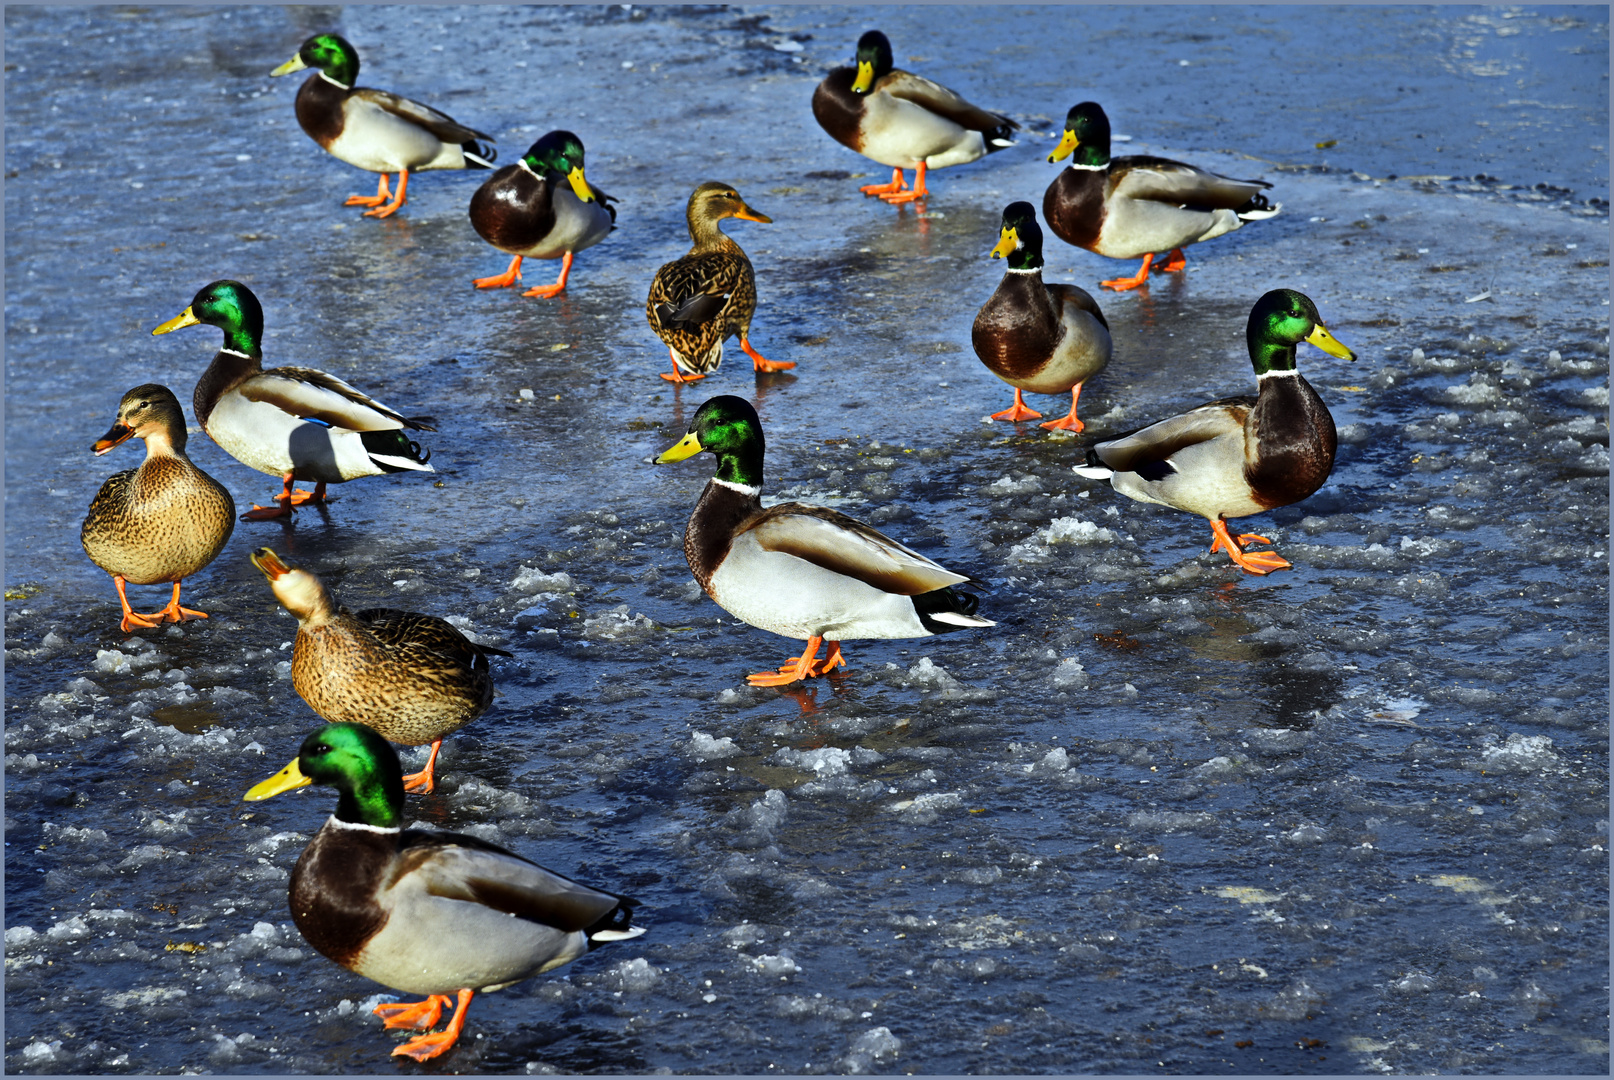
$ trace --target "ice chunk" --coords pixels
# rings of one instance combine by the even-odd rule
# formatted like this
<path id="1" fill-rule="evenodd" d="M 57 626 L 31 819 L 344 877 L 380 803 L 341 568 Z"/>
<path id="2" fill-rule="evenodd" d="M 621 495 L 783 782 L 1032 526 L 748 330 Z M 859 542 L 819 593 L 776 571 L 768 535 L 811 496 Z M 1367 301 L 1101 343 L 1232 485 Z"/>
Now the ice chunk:
<path id="1" fill-rule="evenodd" d="M 1031 494 L 1043 491 L 1042 481 L 1037 476 L 1028 474 L 1018 479 L 1012 479 L 1007 475 L 982 488 L 983 493 L 993 496 L 1002 496 Z"/>
<path id="2" fill-rule="evenodd" d="M 523 566 L 509 585 L 509 590 L 528 594 L 543 592 L 562 594 L 575 592 L 576 587 L 570 575 L 564 572 L 546 574 L 539 570 Z"/>
<path id="3" fill-rule="evenodd" d="M 1560 771 L 1562 767 L 1557 754 L 1553 751 L 1553 741 L 1550 737 L 1541 735 L 1525 736 L 1514 733 L 1508 736 L 1506 742 L 1500 745 L 1493 745 L 1484 751 L 1481 766 L 1485 772 L 1535 773 Z"/>
<path id="4" fill-rule="evenodd" d="M 603 977 L 605 982 L 620 992 L 633 993 L 646 992 L 654 988 L 661 978 L 661 972 L 641 956 L 621 963 L 605 972 Z"/>
<path id="5" fill-rule="evenodd" d="M 920 794 L 913 799 L 900 801 L 892 805 L 892 809 L 900 813 L 915 824 L 928 824 L 936 821 L 941 811 L 954 809 L 962 804 L 961 796 L 954 792 Z"/>
<path id="6" fill-rule="evenodd" d="M 799 751 L 786 747 L 777 751 L 774 756 L 775 760 L 786 766 L 815 772 L 821 778 L 839 775 L 847 772 L 852 755 L 850 751 L 832 747 L 820 748 L 807 751 Z"/>
<path id="7" fill-rule="evenodd" d="M 752 959 L 758 973 L 768 978 L 777 978 L 783 980 L 788 980 L 789 976 L 798 973 L 800 969 L 791 957 L 784 955 L 775 955 L 763 954 Z"/>
<path id="8" fill-rule="evenodd" d="M 936 690 L 945 692 L 959 689 L 961 684 L 942 667 L 936 664 L 927 656 L 922 658 L 908 670 L 907 677 L 911 684 L 923 690 Z"/>
<path id="9" fill-rule="evenodd" d="M 888 1064 L 898 1056 L 903 1046 L 902 1040 L 894 1035 L 887 1027 L 882 1026 L 870 1030 L 852 1040 L 846 1055 L 836 1061 L 835 1066 L 839 1071 L 849 1074 L 865 1074 L 873 1071 L 890 1072 L 892 1067 Z"/>
<path id="10" fill-rule="evenodd" d="M 741 751 L 729 736 L 718 739 L 698 731 L 693 733 L 689 742 L 684 745 L 685 752 L 690 756 L 702 761 L 720 760 L 739 755 Z"/>
<path id="11" fill-rule="evenodd" d="M 1056 687 L 1065 688 L 1083 688 L 1089 684 L 1089 679 L 1081 663 L 1074 656 L 1060 660 L 1050 679 Z"/>

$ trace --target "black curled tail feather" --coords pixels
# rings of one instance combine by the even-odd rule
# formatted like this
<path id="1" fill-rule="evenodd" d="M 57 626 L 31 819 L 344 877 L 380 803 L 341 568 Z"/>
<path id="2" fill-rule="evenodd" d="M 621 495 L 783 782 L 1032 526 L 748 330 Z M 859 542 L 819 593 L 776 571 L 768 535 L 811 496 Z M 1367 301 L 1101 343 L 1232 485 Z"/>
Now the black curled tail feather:
<path id="1" fill-rule="evenodd" d="M 987 153 L 995 152 L 1015 145 L 1013 138 L 1014 133 L 1018 126 L 1014 121 L 1006 119 L 1003 124 L 982 133 Z"/>
<path id="2" fill-rule="evenodd" d="M 639 902 L 630 898 L 618 897 L 618 905 L 584 930 L 590 951 L 621 938 L 608 936 L 602 940 L 595 940 L 595 934 L 608 931 L 622 934 L 632 930 L 632 916 Z"/>
<path id="3" fill-rule="evenodd" d="M 469 168 L 488 169 L 492 168 L 497 156 L 496 147 L 491 143 L 481 142 L 475 139 L 470 139 L 460 144 Z"/>
<path id="4" fill-rule="evenodd" d="M 922 626 L 933 635 L 958 631 L 965 627 L 933 618 L 938 614 L 955 614 L 974 617 L 978 609 L 980 599 L 971 593 L 961 591 L 953 587 L 947 587 L 910 597 Z"/>
<path id="5" fill-rule="evenodd" d="M 1235 213 L 1241 215 L 1246 213 L 1267 211 L 1271 210 L 1272 206 L 1264 194 L 1258 192 L 1249 199 L 1246 203 L 1235 209 Z"/>
<path id="6" fill-rule="evenodd" d="M 372 461 L 385 473 L 429 469 L 430 451 L 422 448 L 419 443 L 409 440 L 400 428 L 387 430 L 359 432 L 361 441 Z M 412 466 L 403 462 L 413 462 Z"/>

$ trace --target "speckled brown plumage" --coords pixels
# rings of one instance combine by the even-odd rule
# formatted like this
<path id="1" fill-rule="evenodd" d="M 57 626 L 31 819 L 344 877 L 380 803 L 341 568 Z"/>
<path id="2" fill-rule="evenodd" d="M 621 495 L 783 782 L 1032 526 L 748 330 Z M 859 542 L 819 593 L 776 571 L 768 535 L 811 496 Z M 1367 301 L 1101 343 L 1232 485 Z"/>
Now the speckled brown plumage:
<path id="1" fill-rule="evenodd" d="M 669 348 L 680 370 L 704 375 L 715 370 L 721 362 L 724 340 L 737 334 L 745 341 L 758 300 L 752 265 L 740 246 L 720 231 L 717 223 L 728 216 L 768 223 L 769 218 L 749 209 L 731 185 L 712 182 L 701 184 L 691 196 L 685 214 L 693 246 L 686 256 L 660 267 L 653 280 L 644 310 L 651 328 Z"/>
<path id="2" fill-rule="evenodd" d="M 146 442 L 146 460 L 137 468 L 110 476 L 92 501 L 81 529 L 81 542 L 91 561 L 113 576 L 135 584 L 177 583 L 213 562 L 230 538 L 235 520 L 235 505 L 227 489 L 189 460 L 185 452 L 187 433 L 179 401 L 168 388 L 148 383 L 124 394 L 115 424 L 95 446 L 98 455 L 135 436 Z"/>
<path id="3" fill-rule="evenodd" d="M 486 711 L 494 694 L 487 656 L 511 654 L 472 643 L 446 621 L 427 615 L 378 608 L 354 613 L 338 605 L 327 618 L 301 620 L 293 650 L 292 673 L 294 689 L 327 722 L 364 722 L 392 741 L 417 746 L 442 738 Z"/>
<path id="4" fill-rule="evenodd" d="M 473 643 L 447 621 L 428 615 L 390 609 L 349 610 L 337 603 L 319 579 L 307 571 L 289 567 L 267 548 L 260 548 L 252 559 L 268 578 L 278 600 L 300 621 L 292 656 L 292 685 L 309 706 L 327 721 L 364 723 L 394 742 L 414 746 L 437 741 L 484 713 L 494 697 L 488 656 L 510 656 L 502 650 Z"/>

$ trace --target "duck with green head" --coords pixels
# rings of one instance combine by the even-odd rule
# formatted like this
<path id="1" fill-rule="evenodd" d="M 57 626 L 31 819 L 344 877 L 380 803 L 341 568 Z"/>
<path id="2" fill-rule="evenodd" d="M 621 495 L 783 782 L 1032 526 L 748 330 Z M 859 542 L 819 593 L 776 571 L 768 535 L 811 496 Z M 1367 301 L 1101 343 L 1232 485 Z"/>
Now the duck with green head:
<path id="1" fill-rule="evenodd" d="M 717 458 L 717 471 L 700 496 L 684 535 L 684 553 L 697 582 L 718 605 L 753 627 L 808 642 L 803 654 L 777 669 L 747 676 L 752 685 L 783 685 L 824 674 L 845 663 L 840 644 L 842 640 L 923 637 L 996 624 L 976 616 L 977 598 L 954 588 L 959 585 L 984 586 L 983 582 L 946 569 L 858 521 L 829 508 L 789 502 L 764 509 L 760 501 L 765 442 L 758 414 L 746 400 L 726 395 L 707 400 L 696 413 L 685 437 L 654 460 L 657 464 L 677 462 L 708 451 Z M 818 650 L 828 644 L 826 660 L 817 661 Z"/>
<path id="2" fill-rule="evenodd" d="M 92 448 L 99 457 L 133 437 L 145 441 L 146 458 L 138 468 L 119 473 L 106 480 L 91 503 L 81 529 L 81 543 L 90 559 L 112 576 L 123 609 L 121 629 L 152 628 L 166 621 L 179 622 L 208 617 L 205 613 L 180 606 L 181 581 L 213 562 L 230 538 L 235 520 L 235 505 L 227 489 L 188 459 L 186 424 L 179 401 L 168 387 L 147 383 L 123 394 L 114 424 Z M 126 583 L 151 584 L 172 582 L 172 596 L 166 608 L 149 615 L 134 612 L 126 595 Z"/>
<path id="3" fill-rule="evenodd" d="M 599 243 L 613 230 L 616 214 L 611 197 L 588 182 L 584 170 L 584 148 L 578 136 L 568 131 L 551 131 L 535 142 L 516 164 L 498 169 L 474 194 L 468 211 L 472 225 L 484 240 L 514 258 L 503 274 L 473 280 L 476 288 L 507 287 L 521 280 L 520 268 L 524 258 L 562 259 L 560 274 L 555 284 L 531 288 L 521 295 L 552 298 L 565 288 L 575 253 Z"/>
<path id="4" fill-rule="evenodd" d="M 431 744 L 428 758 L 421 772 L 405 777 L 405 790 L 431 793 L 434 789 L 434 766 L 445 737 L 486 712 L 494 698 L 489 656 L 511 657 L 507 651 L 473 642 L 450 623 L 436 616 L 385 608 L 352 611 L 338 603 L 317 575 L 287 563 L 266 546 L 249 557 L 263 574 L 276 598 L 300 623 L 293 647 L 291 674 L 294 689 L 318 715 L 330 722 L 364 722 L 392 741 L 409 746 Z"/>
<path id="5" fill-rule="evenodd" d="M 861 191 L 893 204 L 912 202 L 928 195 L 925 182 L 928 169 L 967 163 L 1013 145 L 1012 135 L 1019 125 L 1008 117 L 977 107 L 953 91 L 929 79 L 894 67 L 890 41 L 880 30 L 864 32 L 857 44 L 855 66 L 836 68 L 818 85 L 812 100 L 813 113 L 822 128 L 842 145 L 894 170 L 891 184 L 862 186 Z M 913 188 L 904 187 L 903 169 L 915 170 Z"/>
<path id="6" fill-rule="evenodd" d="M 404 789 L 398 755 L 381 735 L 359 723 L 326 725 L 305 738 L 297 757 L 281 771 L 247 791 L 245 801 L 257 801 L 312 784 L 335 787 L 339 797 L 337 807 L 300 856 L 290 878 L 289 901 L 294 922 L 310 946 L 347 969 L 403 993 L 428 995 L 423 1002 L 377 1005 L 387 1028 L 431 1029 L 446 1006 L 458 1005 L 444 1032 L 421 1034 L 391 1051 L 421 1062 L 446 1052 L 460 1035 L 473 993 L 493 991 L 569 963 L 602 944 L 637 937 L 645 931 L 630 925 L 636 901 L 580 884 L 494 844 L 467 835 L 402 828 Z"/>
<path id="7" fill-rule="evenodd" d="M 263 311 L 254 293 L 241 282 L 219 279 L 200 289 L 184 312 L 153 329 L 154 336 L 197 324 L 213 325 L 224 333 L 224 343 L 194 388 L 193 410 L 204 431 L 231 456 L 258 471 L 282 478 L 284 487 L 276 508 L 253 507 L 242 520 L 263 520 L 290 516 L 295 505 L 324 501 L 326 484 L 403 471 L 434 472 L 420 446 L 406 437 L 404 430 L 434 431 L 429 417 L 406 418 L 334 376 L 308 367 L 262 368 Z M 312 496 L 293 490 L 297 480 L 318 484 Z"/>
<path id="8" fill-rule="evenodd" d="M 770 373 L 794 368 L 796 363 L 770 361 L 751 348 L 748 331 L 758 303 L 753 266 L 740 246 L 720 230 L 719 223 L 728 218 L 771 224 L 772 219 L 750 207 L 731 184 L 709 181 L 696 187 L 686 205 L 686 223 L 693 246 L 688 254 L 657 269 L 644 308 L 650 327 L 668 348 L 674 371 L 660 376 L 675 383 L 692 382 L 716 370 L 722 361 L 725 339 L 738 335 L 742 350 L 752 359 L 755 372 Z"/>
<path id="9" fill-rule="evenodd" d="M 1042 213 L 1050 229 L 1065 242 L 1107 257 L 1125 259 L 1142 256 L 1142 265 L 1135 276 L 1101 281 L 1102 286 L 1120 291 L 1146 285 L 1151 268 L 1165 272 L 1181 271 L 1187 264 L 1181 248 L 1234 231 L 1247 222 L 1276 216 L 1282 204 L 1269 204 L 1262 192 L 1272 186 L 1265 181 L 1231 179 L 1179 162 L 1151 156 L 1111 157 L 1111 133 L 1109 119 L 1099 104 L 1085 101 L 1069 109 L 1061 139 L 1047 161 L 1056 162 L 1070 154 L 1071 162 L 1045 191 Z M 1154 267 L 1155 255 L 1170 251 L 1165 262 Z"/>
<path id="10" fill-rule="evenodd" d="M 324 33 L 308 38 L 293 57 L 270 73 L 275 77 L 311 68 L 315 71 L 300 88 L 295 103 L 297 119 L 304 132 L 335 157 L 358 168 L 381 174 L 376 196 L 349 197 L 345 205 L 369 206 L 364 216 L 389 217 L 405 203 L 409 172 L 444 169 L 491 168 L 495 154 L 490 136 L 460 124 L 431 107 L 383 90 L 355 86 L 360 64 L 356 49 L 338 34 Z M 396 195 L 389 191 L 388 173 L 399 175 Z"/>
<path id="11" fill-rule="evenodd" d="M 1258 383 L 1258 395 L 1222 398 L 1140 429 L 1093 444 L 1076 473 L 1108 482 L 1128 498 L 1200 514 L 1210 522 L 1214 538 L 1210 553 L 1223 550 L 1245 571 L 1260 575 L 1292 565 L 1273 551 L 1247 552 L 1240 545 L 1271 542 L 1255 533 L 1231 537 L 1225 520 L 1268 511 L 1301 501 L 1319 489 L 1331 473 L 1336 453 L 1336 429 L 1327 407 L 1296 368 L 1296 348 L 1304 341 L 1335 357 L 1355 361 L 1355 354 L 1330 334 L 1311 299 L 1295 290 L 1279 289 L 1264 294 L 1251 309 L 1246 332 L 1247 346 Z"/>
<path id="12" fill-rule="evenodd" d="M 1077 405 L 1084 382 L 1106 366 L 1112 355 L 1112 342 L 1107 322 L 1093 297 L 1080 287 L 1042 281 L 1042 233 L 1030 202 L 1012 202 L 1003 212 L 998 242 L 991 252 L 993 258 L 1007 258 L 1007 271 L 994 293 L 978 312 L 972 330 L 972 346 L 987 368 L 1016 389 L 1012 408 L 992 415 L 992 419 L 1018 422 L 1042 416 L 1024 405 L 1023 391 L 1052 394 L 1071 393 L 1071 407 L 1067 416 L 1039 425 L 1044 428 L 1081 432 L 1085 426 L 1077 417 Z"/>

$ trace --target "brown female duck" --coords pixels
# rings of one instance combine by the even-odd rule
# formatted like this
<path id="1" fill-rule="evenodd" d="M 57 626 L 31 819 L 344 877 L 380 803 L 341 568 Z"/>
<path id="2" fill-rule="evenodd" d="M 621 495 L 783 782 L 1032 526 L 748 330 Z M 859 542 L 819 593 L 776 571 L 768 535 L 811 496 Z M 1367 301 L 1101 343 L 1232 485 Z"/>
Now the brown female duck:
<path id="1" fill-rule="evenodd" d="M 644 309 L 651 328 L 668 347 L 674 371 L 661 377 L 677 384 L 697 380 L 716 370 L 722 360 L 724 340 L 737 334 L 743 351 L 752 359 L 756 372 L 775 372 L 794 368 L 796 363 L 768 361 L 749 345 L 749 327 L 758 303 L 752 265 L 741 248 L 718 228 L 725 217 L 770 224 L 772 219 L 750 208 L 730 184 L 706 181 L 692 192 L 686 208 L 686 221 L 693 246 L 688 254 L 657 269 Z"/>
<path id="2" fill-rule="evenodd" d="M 207 614 L 179 605 L 181 581 L 214 561 L 232 535 L 236 507 L 228 491 L 186 456 L 187 433 L 181 406 L 170 389 L 153 383 L 129 390 L 121 399 L 115 424 L 92 448 L 99 457 L 132 437 L 145 441 L 147 457 L 138 468 L 109 477 L 93 499 L 81 530 L 81 543 L 90 559 L 113 577 L 123 611 L 122 630 L 206 618 Z M 149 615 L 133 612 L 126 595 L 125 583 L 150 584 L 172 582 L 172 599 L 163 610 Z"/>
<path id="3" fill-rule="evenodd" d="M 428 759 L 421 772 L 405 778 L 407 790 L 429 793 L 434 789 L 433 767 L 444 737 L 485 712 L 494 697 L 488 656 L 511 656 L 503 650 L 473 643 L 451 624 L 437 617 L 392 609 L 369 609 L 353 612 L 339 605 L 316 575 L 288 565 L 269 548 L 260 548 L 249 558 L 266 577 L 278 601 L 299 620 L 293 651 L 292 676 L 294 689 L 326 721 L 366 723 L 390 740 L 406 745 L 432 744 Z"/>

